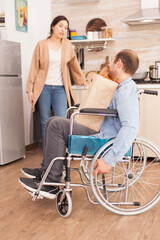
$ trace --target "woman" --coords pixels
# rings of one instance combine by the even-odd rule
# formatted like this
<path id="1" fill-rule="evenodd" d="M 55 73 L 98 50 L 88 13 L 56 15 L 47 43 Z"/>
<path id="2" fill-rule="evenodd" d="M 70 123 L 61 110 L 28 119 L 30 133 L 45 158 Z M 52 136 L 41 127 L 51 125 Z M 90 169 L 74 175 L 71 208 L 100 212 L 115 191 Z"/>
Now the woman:
<path id="1" fill-rule="evenodd" d="M 44 149 L 44 134 L 46 121 L 50 118 L 51 114 L 51 106 L 53 109 L 55 116 L 65 117 L 66 112 L 67 108 L 67 102 L 70 107 L 71 105 L 71 97 L 73 98 L 71 86 L 70 74 L 69 73 L 68 64 L 69 64 L 73 77 L 75 84 L 79 85 L 83 84 L 86 85 L 85 77 L 82 72 L 76 57 L 75 53 L 69 40 L 64 38 L 69 28 L 69 22 L 66 17 L 62 16 L 57 16 L 52 22 L 50 28 L 50 36 L 46 39 L 39 41 L 36 46 L 33 54 L 29 76 L 27 84 L 27 88 L 28 98 L 32 105 L 32 109 L 34 112 L 36 101 L 39 108 L 41 125 L 42 143 Z"/>

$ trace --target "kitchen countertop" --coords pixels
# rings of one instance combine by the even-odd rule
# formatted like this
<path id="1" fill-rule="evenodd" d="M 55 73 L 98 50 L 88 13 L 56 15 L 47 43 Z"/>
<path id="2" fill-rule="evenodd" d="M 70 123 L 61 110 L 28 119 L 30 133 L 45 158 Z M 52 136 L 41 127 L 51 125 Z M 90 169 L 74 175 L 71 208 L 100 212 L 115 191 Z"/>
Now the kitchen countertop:
<path id="1" fill-rule="evenodd" d="M 160 83 L 158 84 L 159 83 L 153 84 L 154 83 L 150 84 L 137 84 L 138 88 L 146 89 L 150 88 L 148 89 L 159 89 L 160 87 Z"/>

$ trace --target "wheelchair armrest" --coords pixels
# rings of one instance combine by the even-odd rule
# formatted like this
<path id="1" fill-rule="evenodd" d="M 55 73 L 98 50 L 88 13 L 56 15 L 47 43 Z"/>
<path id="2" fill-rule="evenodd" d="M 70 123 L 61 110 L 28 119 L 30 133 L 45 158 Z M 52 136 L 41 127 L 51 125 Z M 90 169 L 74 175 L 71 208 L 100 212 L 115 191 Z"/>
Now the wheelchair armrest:
<path id="1" fill-rule="evenodd" d="M 79 109 L 77 108 L 81 105 L 80 104 L 76 104 L 68 108 L 66 114 L 66 118 L 70 118 L 70 116 L 71 114 L 70 115 L 71 111 L 77 110 L 75 109 Z"/>
<path id="2" fill-rule="evenodd" d="M 118 116 L 118 113 L 116 109 L 108 109 L 94 108 L 85 108 L 83 109 L 82 109 L 78 112 L 83 113 L 88 113 L 103 114 L 110 115 L 114 115 Z"/>

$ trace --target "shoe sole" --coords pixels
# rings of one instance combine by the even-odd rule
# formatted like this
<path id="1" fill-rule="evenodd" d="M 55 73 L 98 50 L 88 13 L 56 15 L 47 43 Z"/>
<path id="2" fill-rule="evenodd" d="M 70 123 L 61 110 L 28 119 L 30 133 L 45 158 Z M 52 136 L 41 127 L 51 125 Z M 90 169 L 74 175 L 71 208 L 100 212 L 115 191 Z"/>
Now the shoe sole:
<path id="1" fill-rule="evenodd" d="M 23 169 L 21 169 L 21 172 L 26 176 L 29 178 L 36 178 L 36 176 L 31 175 L 26 173 L 26 172 L 23 171 Z"/>
<path id="2" fill-rule="evenodd" d="M 48 198 L 49 199 L 55 199 L 57 196 L 57 194 L 51 194 L 42 190 L 40 190 L 39 194 L 44 197 Z M 22 180 L 18 179 L 20 183 L 23 187 L 29 191 L 34 193 L 37 192 L 37 189 L 32 188 L 26 185 L 22 182 L 20 181 Z"/>

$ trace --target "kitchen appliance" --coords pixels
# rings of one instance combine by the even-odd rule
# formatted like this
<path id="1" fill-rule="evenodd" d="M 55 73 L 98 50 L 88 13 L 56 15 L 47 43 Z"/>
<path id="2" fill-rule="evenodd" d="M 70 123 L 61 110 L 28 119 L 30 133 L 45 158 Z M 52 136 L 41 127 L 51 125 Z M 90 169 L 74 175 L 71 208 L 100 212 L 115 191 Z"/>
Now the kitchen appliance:
<path id="1" fill-rule="evenodd" d="M 160 80 L 160 61 L 156 61 L 155 64 L 156 65 L 151 65 L 149 68 L 149 76 L 152 81 L 155 81 Z"/>
<path id="2" fill-rule="evenodd" d="M 129 25 L 134 25 L 147 24 L 151 24 L 160 23 L 160 15 L 159 0 L 151 0 L 145 1 L 147 0 L 141 0 L 141 9 L 138 11 L 134 13 L 122 20 L 122 22 L 123 22 Z"/>
<path id="3" fill-rule="evenodd" d="M 142 81 L 146 79 L 148 74 L 148 72 L 144 72 L 142 73 L 135 73 L 132 77 L 133 80 L 138 81 Z"/>
<path id="4" fill-rule="evenodd" d="M 16 160 L 25 156 L 24 128 L 23 106 L 22 89 L 21 67 L 21 63 L 20 44 L 15 42 L 0 40 L 0 166 Z"/>
<path id="5" fill-rule="evenodd" d="M 157 68 L 157 78 L 160 79 L 160 61 L 156 61 L 155 64 Z"/>

